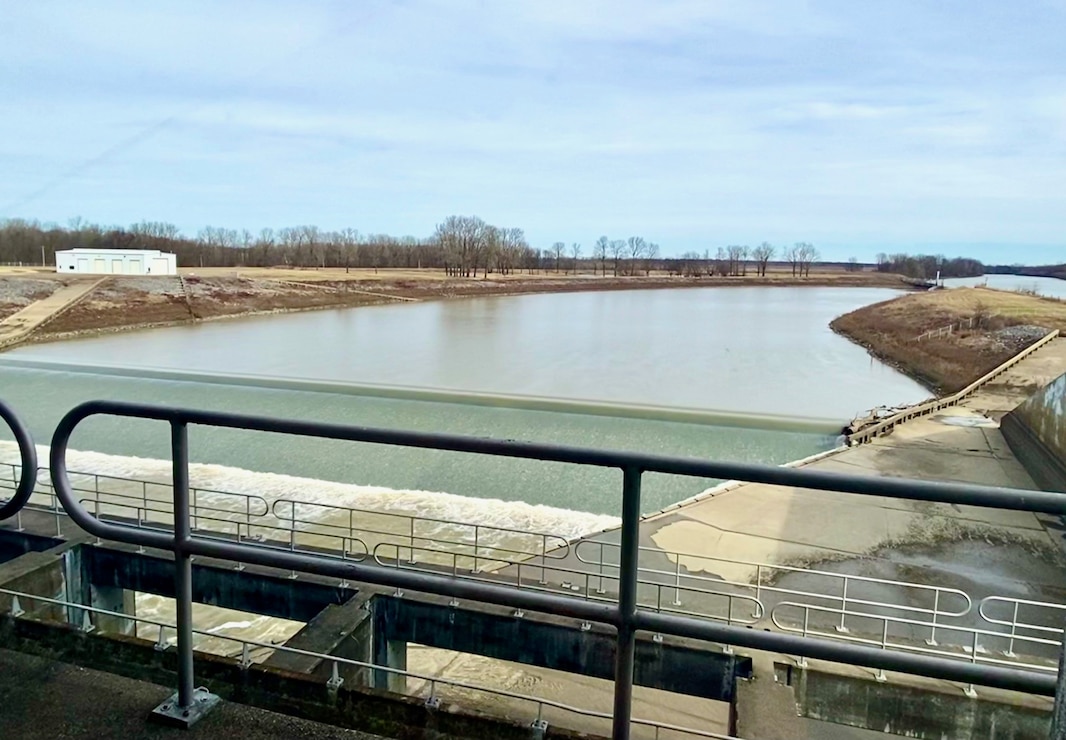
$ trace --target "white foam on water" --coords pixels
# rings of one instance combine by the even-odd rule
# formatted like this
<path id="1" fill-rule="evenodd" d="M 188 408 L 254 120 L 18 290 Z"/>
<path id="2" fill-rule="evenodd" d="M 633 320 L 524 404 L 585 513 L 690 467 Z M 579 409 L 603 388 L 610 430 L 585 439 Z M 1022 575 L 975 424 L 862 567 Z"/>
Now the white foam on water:
<path id="1" fill-rule="evenodd" d="M 612 516 L 494 498 L 476 498 L 435 491 L 394 489 L 386 487 L 343 483 L 281 474 L 252 471 L 223 465 L 190 463 L 190 484 L 196 488 L 259 496 L 269 503 L 282 499 L 362 509 L 383 513 L 439 519 L 459 523 L 550 534 L 570 540 L 588 534 L 619 526 L 620 519 Z M 69 471 L 169 483 L 172 471 L 170 460 L 113 455 L 89 451 L 68 450 L 67 465 Z M 18 463 L 18 447 L 12 442 L 0 441 L 0 462 Z M 48 460 L 48 447 L 38 445 L 38 460 Z"/>

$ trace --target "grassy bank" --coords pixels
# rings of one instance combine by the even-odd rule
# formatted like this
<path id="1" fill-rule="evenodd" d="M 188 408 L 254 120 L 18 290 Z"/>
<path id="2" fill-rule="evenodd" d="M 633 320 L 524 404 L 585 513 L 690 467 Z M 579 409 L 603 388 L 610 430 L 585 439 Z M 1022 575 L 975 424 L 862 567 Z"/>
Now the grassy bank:
<path id="1" fill-rule="evenodd" d="M 862 345 L 879 358 L 895 366 L 936 392 L 946 395 L 961 389 L 1032 343 L 1042 333 L 1037 329 L 1066 331 L 1066 301 L 982 288 L 968 288 L 917 293 L 862 308 L 833 320 L 831 326 L 835 331 Z M 951 333 L 918 339 L 922 334 L 947 326 L 956 327 Z"/>

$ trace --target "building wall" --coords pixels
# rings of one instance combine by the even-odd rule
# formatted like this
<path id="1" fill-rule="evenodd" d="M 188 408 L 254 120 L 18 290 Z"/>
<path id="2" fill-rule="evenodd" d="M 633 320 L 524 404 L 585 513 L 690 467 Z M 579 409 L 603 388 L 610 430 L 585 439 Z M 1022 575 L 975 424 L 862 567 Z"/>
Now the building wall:
<path id="1" fill-rule="evenodd" d="M 1044 490 L 1066 492 L 1066 414 L 1066 374 L 1032 396 L 1002 420 L 1001 429 L 1013 451 L 1039 486 Z"/>
<path id="2" fill-rule="evenodd" d="M 56 253 L 57 273 L 73 274 L 177 275 L 176 256 L 172 254 L 141 250 L 109 250 L 93 251 L 80 252 L 62 251 Z"/>

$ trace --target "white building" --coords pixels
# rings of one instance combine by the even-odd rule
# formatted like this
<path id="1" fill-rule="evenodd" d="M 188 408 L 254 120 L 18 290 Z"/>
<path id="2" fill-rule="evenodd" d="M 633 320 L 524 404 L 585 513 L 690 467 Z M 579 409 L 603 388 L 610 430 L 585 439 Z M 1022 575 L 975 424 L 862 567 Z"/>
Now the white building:
<path id="1" fill-rule="evenodd" d="M 176 255 L 155 250 L 107 249 L 75 248 L 75 249 L 56 251 L 56 272 L 61 273 L 113 274 L 136 275 L 177 275 Z"/>

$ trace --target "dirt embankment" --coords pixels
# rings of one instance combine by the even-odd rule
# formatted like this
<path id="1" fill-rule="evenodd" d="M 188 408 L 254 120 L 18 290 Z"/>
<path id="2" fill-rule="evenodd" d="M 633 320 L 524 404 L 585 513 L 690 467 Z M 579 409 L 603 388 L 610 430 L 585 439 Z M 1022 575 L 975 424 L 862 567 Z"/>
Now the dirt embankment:
<path id="1" fill-rule="evenodd" d="M 31 304 L 52 294 L 52 293 L 63 284 L 54 280 L 29 278 L 24 277 L 8 277 L 0 280 L 0 321 Z"/>
<path id="2" fill-rule="evenodd" d="M 254 270 L 207 271 L 176 277 L 115 277 L 78 304 L 46 325 L 31 341 L 48 341 L 79 335 L 176 324 L 236 316 L 377 304 L 393 301 L 536 293 L 692 287 L 783 286 L 882 287 L 905 289 L 909 287 L 899 276 L 871 273 L 832 272 L 799 279 L 772 273 L 766 278 L 685 278 L 665 275 L 619 278 L 583 275 L 548 275 L 495 277 L 488 279 L 443 278 L 439 271 L 355 272 L 340 270 Z M 0 278 L 0 285 L 21 278 Z"/>
<path id="3" fill-rule="evenodd" d="M 1008 359 L 1053 329 L 1066 333 L 1066 301 L 982 288 L 969 288 L 917 293 L 862 308 L 833 320 L 831 328 L 868 349 L 872 354 L 896 367 L 940 394 L 949 394 L 959 390 Z"/>

